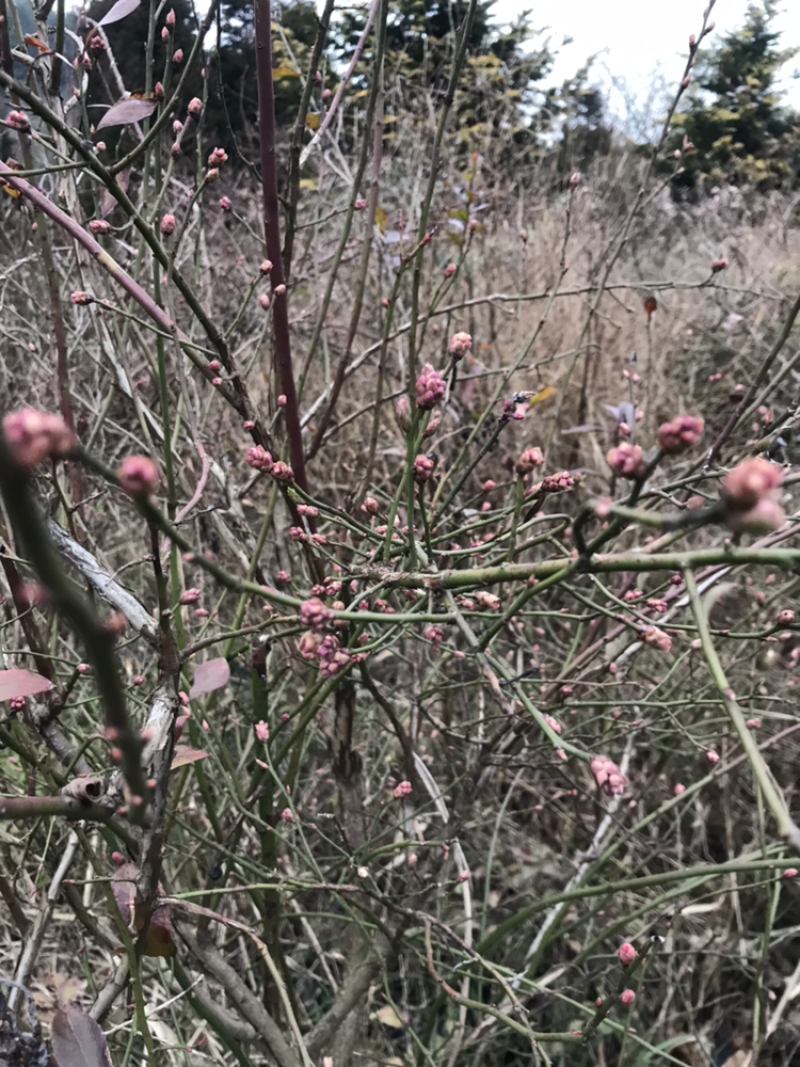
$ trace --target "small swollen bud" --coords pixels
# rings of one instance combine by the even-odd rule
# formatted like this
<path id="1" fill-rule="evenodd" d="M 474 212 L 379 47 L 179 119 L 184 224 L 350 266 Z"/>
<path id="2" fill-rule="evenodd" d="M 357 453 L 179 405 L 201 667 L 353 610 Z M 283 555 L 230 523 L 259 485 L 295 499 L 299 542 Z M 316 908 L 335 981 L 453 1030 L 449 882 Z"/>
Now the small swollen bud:
<path id="1" fill-rule="evenodd" d="M 108 233 L 110 229 L 109 223 L 106 220 L 98 219 L 90 221 L 89 228 L 92 234 L 96 236 Z"/>
<path id="2" fill-rule="evenodd" d="M 429 457 L 421 454 L 415 458 L 413 467 L 415 480 L 421 485 L 432 477 L 434 466 L 433 460 Z"/>
<path id="3" fill-rule="evenodd" d="M 590 770 L 599 788 L 608 796 L 613 796 L 622 794 L 627 781 L 615 763 L 605 756 L 597 755 L 590 760 Z"/>
<path id="4" fill-rule="evenodd" d="M 167 43 L 169 40 L 169 35 L 170 37 L 169 31 L 166 27 L 162 27 L 161 35 L 161 39 L 163 43 Z"/>
<path id="5" fill-rule="evenodd" d="M 159 483 L 159 474 L 155 463 L 147 457 L 139 455 L 133 455 L 125 458 L 118 469 L 117 475 L 121 488 L 132 497 L 145 497 L 151 494 L 157 487 Z"/>
<path id="6" fill-rule="evenodd" d="M 421 373 L 416 382 L 416 398 L 418 406 L 424 410 L 430 410 L 440 403 L 445 393 L 446 383 L 429 363 L 423 366 Z"/>
<path id="7" fill-rule="evenodd" d="M 711 269 L 712 273 L 718 273 L 726 269 L 728 265 L 727 259 L 723 258 L 717 258 L 712 261 L 711 265 Z"/>
<path id="8" fill-rule="evenodd" d="M 516 473 L 521 476 L 525 476 L 544 463 L 544 458 L 541 450 L 537 447 L 531 447 L 524 450 L 521 454 L 516 464 Z"/>
<path id="9" fill-rule="evenodd" d="M 624 442 L 609 451 L 606 457 L 608 463 L 614 473 L 621 477 L 632 480 L 640 480 L 644 475 L 647 468 L 647 463 L 640 446 Z"/>
<path id="10" fill-rule="evenodd" d="M 627 967 L 636 959 L 638 954 L 634 946 L 628 942 L 624 942 L 620 947 L 618 951 L 618 959 L 623 967 Z"/>
<path id="11" fill-rule="evenodd" d="M 29 121 L 25 113 L 19 110 L 11 110 L 7 116 L 6 121 L 9 128 L 22 132 L 28 132 L 30 129 Z"/>
<path id="12" fill-rule="evenodd" d="M 153 98 L 157 101 L 163 101 L 165 97 L 165 90 L 163 85 L 160 81 L 155 83 L 153 87 Z"/>
<path id="13" fill-rule="evenodd" d="M 7 415 L 3 420 L 3 431 L 6 443 L 16 463 L 23 468 L 31 468 L 47 457 L 58 458 L 67 454 L 75 444 L 75 436 L 68 428 L 60 416 L 40 412 L 31 408 L 22 408 Z"/>
<path id="14" fill-rule="evenodd" d="M 170 235 L 175 231 L 176 221 L 174 216 L 170 214 L 163 214 L 160 224 L 161 233 L 166 236 Z"/>
<path id="15" fill-rule="evenodd" d="M 170 28 L 174 28 L 176 20 L 174 9 L 170 9 L 166 15 L 165 20 L 166 26 Z"/>
<path id="16" fill-rule="evenodd" d="M 219 201 L 219 206 L 222 211 L 226 213 L 231 212 L 232 208 L 232 204 L 231 200 L 226 196 L 222 196 Z"/>
<path id="17" fill-rule="evenodd" d="M 699 443 L 702 438 L 704 427 L 704 423 L 702 419 L 689 416 L 677 416 L 669 422 L 663 423 L 658 432 L 658 446 L 661 452 L 672 455 L 680 454 Z"/>
<path id="18" fill-rule="evenodd" d="M 644 630 L 643 639 L 645 643 L 663 652 L 667 652 L 671 650 L 672 641 L 668 634 L 654 626 L 649 626 Z"/>
<path id="19" fill-rule="evenodd" d="M 472 341 L 471 335 L 463 331 L 454 333 L 450 341 L 448 350 L 449 354 L 454 361 L 460 360 L 469 351 Z"/>
<path id="20" fill-rule="evenodd" d="M 449 263 L 444 269 L 443 275 L 447 279 L 451 277 L 455 274 L 457 270 L 457 266 L 453 263 Z"/>
<path id="21" fill-rule="evenodd" d="M 94 298 L 84 291 L 76 291 L 71 294 L 70 299 L 74 305 L 87 305 L 94 302 Z"/>
<path id="22" fill-rule="evenodd" d="M 198 97 L 192 98 L 187 106 L 187 111 L 190 116 L 196 118 L 201 114 L 203 105 L 202 102 Z"/>
<path id="23" fill-rule="evenodd" d="M 581 173 L 575 170 L 570 177 L 569 182 L 569 186 L 570 190 L 574 190 L 580 185 L 582 178 Z"/>
<path id="24" fill-rule="evenodd" d="M 619 994 L 619 999 L 622 1004 L 626 1006 L 631 1004 L 635 1001 L 636 995 L 634 991 L 630 989 L 625 989 Z"/>
<path id="25" fill-rule="evenodd" d="M 179 66 L 183 63 L 184 54 L 182 49 L 176 49 L 173 55 L 173 63 L 175 66 Z"/>
<path id="26" fill-rule="evenodd" d="M 211 168 L 218 168 L 228 160 L 228 156 L 224 149 L 215 147 L 209 155 L 208 160 L 208 166 Z"/>

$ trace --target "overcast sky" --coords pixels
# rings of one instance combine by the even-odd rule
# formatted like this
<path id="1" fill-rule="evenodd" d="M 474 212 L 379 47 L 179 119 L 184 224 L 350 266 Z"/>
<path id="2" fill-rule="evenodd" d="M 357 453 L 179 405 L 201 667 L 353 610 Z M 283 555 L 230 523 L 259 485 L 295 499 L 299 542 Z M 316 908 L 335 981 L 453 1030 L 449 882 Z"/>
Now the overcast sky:
<path id="1" fill-rule="evenodd" d="M 527 9 L 531 10 L 531 23 L 536 28 L 546 28 L 545 36 L 560 55 L 550 80 L 557 83 L 570 76 L 593 54 L 599 53 L 593 68 L 598 79 L 608 86 L 613 76 L 624 81 L 633 94 L 636 106 L 643 110 L 652 85 L 667 79 L 672 85 L 682 73 L 690 33 L 699 34 L 706 0 L 526 0 L 497 0 L 494 10 L 498 19 L 508 22 Z M 717 0 L 710 17 L 716 28 L 706 41 L 712 44 L 742 25 L 749 0 Z M 782 0 L 774 27 L 782 32 L 781 47 L 800 47 L 800 0 Z M 800 69 L 799 54 L 785 66 L 781 87 L 787 90 L 787 101 L 800 110 L 800 78 L 793 77 Z M 625 109 L 622 96 L 614 92 L 611 107 L 621 114 Z M 572 37 L 572 43 L 562 46 L 565 37 Z"/>

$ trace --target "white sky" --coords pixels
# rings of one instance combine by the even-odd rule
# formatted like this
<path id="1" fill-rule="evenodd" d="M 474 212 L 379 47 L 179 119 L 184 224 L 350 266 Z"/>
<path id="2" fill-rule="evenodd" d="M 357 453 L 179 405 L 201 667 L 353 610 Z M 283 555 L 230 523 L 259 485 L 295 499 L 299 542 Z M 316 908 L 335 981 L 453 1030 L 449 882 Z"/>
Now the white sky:
<path id="1" fill-rule="evenodd" d="M 595 84 L 600 82 L 609 88 L 615 78 L 626 84 L 635 109 L 645 110 L 651 90 L 667 80 L 672 87 L 682 73 L 691 33 L 698 34 L 707 0 L 526 0 L 497 0 L 494 10 L 496 21 L 507 22 L 527 9 L 531 11 L 530 22 L 536 29 L 547 28 L 544 37 L 560 55 L 548 82 L 556 85 L 576 72 L 592 54 L 600 53 L 593 66 Z M 749 0 L 716 0 L 710 18 L 715 24 L 714 32 L 704 39 L 713 44 L 742 25 Z M 783 49 L 800 46 L 800 0 L 782 0 L 774 25 L 782 34 L 779 44 Z M 787 91 L 787 103 L 800 110 L 800 55 L 785 64 L 781 87 Z M 620 115 L 628 111 L 621 93 L 611 92 L 611 109 Z M 564 37 L 572 37 L 572 43 L 562 47 Z"/>

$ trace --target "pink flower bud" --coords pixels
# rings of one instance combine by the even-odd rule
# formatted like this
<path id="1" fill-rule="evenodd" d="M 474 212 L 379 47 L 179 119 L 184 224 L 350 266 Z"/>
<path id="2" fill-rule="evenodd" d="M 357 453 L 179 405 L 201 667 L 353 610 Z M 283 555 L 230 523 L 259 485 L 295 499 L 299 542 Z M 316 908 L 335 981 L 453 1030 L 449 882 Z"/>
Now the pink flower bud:
<path id="1" fill-rule="evenodd" d="M 192 98 L 187 106 L 187 111 L 190 116 L 196 118 L 201 114 L 203 105 L 201 100 L 196 97 Z"/>
<path id="2" fill-rule="evenodd" d="M 259 304 L 263 310 L 268 310 L 271 302 L 268 294 L 264 293 L 259 298 Z"/>
<path id="3" fill-rule="evenodd" d="M 282 283 L 276 286 L 275 285 L 273 292 L 275 296 L 281 296 L 285 295 L 286 291 L 286 285 Z"/>
<path id="4" fill-rule="evenodd" d="M 278 407 L 286 407 L 287 403 L 287 399 L 284 393 L 277 396 L 276 402 Z"/>
<path id="5" fill-rule="evenodd" d="M 621 477 L 631 480 L 638 480 L 643 477 L 647 469 L 647 463 L 640 446 L 624 442 L 608 452 L 606 458 L 609 465 L 614 473 Z"/>
<path id="6" fill-rule="evenodd" d="M 75 437 L 60 416 L 40 412 L 31 408 L 23 408 L 8 414 L 3 420 L 4 437 L 16 463 L 20 466 L 27 469 L 31 468 L 47 457 L 59 458 L 67 454 L 74 447 Z"/>
<path id="7" fill-rule="evenodd" d="M 269 725 L 263 720 L 261 720 L 255 724 L 255 731 L 257 739 L 262 743 L 266 743 L 269 738 Z"/>
<path id="8" fill-rule="evenodd" d="M 20 132 L 28 132 L 30 129 L 29 121 L 25 113 L 20 110 L 13 110 L 8 113 L 6 120 L 9 127 Z"/>
<path id="9" fill-rule="evenodd" d="M 448 350 L 451 357 L 455 362 L 464 357 L 471 347 L 472 341 L 471 335 L 463 331 L 454 333 L 450 341 Z"/>
<path id="10" fill-rule="evenodd" d="M 361 506 L 361 511 L 372 516 L 376 515 L 378 513 L 379 507 L 378 501 L 372 497 L 366 497 Z"/>
<path id="11" fill-rule="evenodd" d="M 718 273 L 726 269 L 728 265 L 727 259 L 721 257 L 713 260 L 711 263 L 711 269 L 712 273 Z"/>
<path id="12" fill-rule="evenodd" d="M 606 756 L 596 755 L 590 761 L 590 770 L 599 788 L 608 796 L 621 795 L 628 780 L 622 774 L 617 765 Z"/>
<path id="13" fill-rule="evenodd" d="M 636 995 L 634 991 L 627 988 L 620 993 L 619 998 L 620 1002 L 624 1005 L 627 1006 L 633 1003 L 636 999 Z"/>
<path id="14" fill-rule="evenodd" d="M 252 467 L 257 470 L 269 472 L 273 469 L 273 461 L 270 453 L 258 445 L 248 450 L 246 457 L 246 462 Z"/>
<path id="15" fill-rule="evenodd" d="M 624 942 L 620 947 L 618 951 L 618 959 L 623 967 L 627 967 L 637 958 L 638 954 L 634 946 L 628 942 Z"/>
<path id="16" fill-rule="evenodd" d="M 783 626 L 791 624 L 795 618 L 795 612 L 790 609 L 784 609 L 777 615 L 777 624 Z"/>
<path id="17" fill-rule="evenodd" d="M 678 416 L 671 421 L 661 425 L 658 432 L 658 447 L 663 453 L 673 455 L 680 454 L 699 443 L 702 438 L 704 427 L 703 419 L 687 416 Z"/>
<path id="18" fill-rule="evenodd" d="M 294 816 L 290 808 L 284 808 L 281 813 L 281 819 L 287 822 L 291 822 L 294 820 Z"/>
<path id="19" fill-rule="evenodd" d="M 333 619 L 333 612 L 316 596 L 302 602 L 300 606 L 300 617 L 303 624 L 318 632 L 324 629 L 327 623 Z"/>
<path id="20" fill-rule="evenodd" d="M 260 272 L 262 275 L 266 275 L 270 273 L 272 269 L 273 265 L 269 259 L 264 259 L 260 265 Z"/>
<path id="21" fill-rule="evenodd" d="M 76 291 L 71 294 L 70 299 L 74 305 L 88 305 L 94 302 L 94 298 L 84 291 Z"/>
<path id="22" fill-rule="evenodd" d="M 716 764 L 720 759 L 719 755 L 716 751 L 712 750 L 707 750 L 705 754 L 708 762 L 712 764 Z"/>
<path id="23" fill-rule="evenodd" d="M 416 398 L 418 406 L 424 410 L 430 410 L 440 403 L 446 390 L 446 383 L 429 363 L 424 365 L 416 383 Z"/>
<path id="24" fill-rule="evenodd" d="M 673 795 L 678 796 L 684 793 L 686 787 L 681 783 L 676 783 L 673 789 Z"/>
<path id="25" fill-rule="evenodd" d="M 153 98 L 157 101 L 163 101 L 165 97 L 165 92 L 163 84 L 159 81 L 154 84 L 153 89 Z"/>
<path id="26" fill-rule="evenodd" d="M 393 796 L 398 799 L 410 795 L 412 792 L 412 784 L 408 781 L 404 780 L 397 785 L 393 791 Z"/>
<path id="27" fill-rule="evenodd" d="M 96 235 L 100 235 L 108 233 L 110 229 L 109 223 L 105 220 L 99 219 L 101 220 L 92 220 L 89 224 L 89 228 L 92 234 Z"/>
<path id="28" fill-rule="evenodd" d="M 231 200 L 226 196 L 222 196 L 219 201 L 219 206 L 223 212 L 229 213 L 232 209 L 232 204 Z"/>
<path id="29" fill-rule="evenodd" d="M 174 51 L 173 56 L 173 63 L 175 66 L 179 66 L 182 64 L 184 56 L 183 50 L 179 48 Z"/>
<path id="30" fill-rule="evenodd" d="M 194 587 L 186 590 L 180 595 L 178 601 L 180 605 L 186 605 L 197 602 L 201 596 L 201 589 Z"/>
<path id="31" fill-rule="evenodd" d="M 170 37 L 169 31 L 166 27 L 162 27 L 161 34 L 161 39 L 163 43 L 169 42 L 169 35 Z"/>
<path id="32" fill-rule="evenodd" d="M 420 484 L 424 483 L 432 477 L 434 466 L 433 460 L 427 455 L 421 454 L 415 458 L 413 467 L 415 480 Z"/>
<path id="33" fill-rule="evenodd" d="M 576 171 L 571 174 L 569 181 L 569 186 L 571 190 L 574 190 L 580 185 L 582 178 L 581 172 Z"/>
<path id="34" fill-rule="evenodd" d="M 798 869 L 791 867 L 785 869 L 782 873 L 782 877 L 786 879 L 792 879 L 798 876 Z"/>
<path id="35" fill-rule="evenodd" d="M 159 482 L 158 469 L 153 461 L 147 457 L 139 455 L 130 455 L 123 460 L 117 472 L 117 476 L 122 489 L 134 498 L 148 496 L 157 489 Z"/>
<path id="36" fill-rule="evenodd" d="M 733 532 L 761 533 L 780 529 L 785 522 L 785 515 L 779 501 L 783 472 L 778 465 L 759 457 L 749 457 L 726 475 L 722 482 L 720 494 L 726 523 Z"/>
<path id="37" fill-rule="evenodd" d="M 173 158 L 177 158 L 181 152 L 181 146 L 179 142 L 175 140 L 170 147 L 170 153 Z"/>
<path id="38" fill-rule="evenodd" d="M 762 724 L 761 719 L 757 717 L 753 717 L 746 720 L 745 724 L 747 728 L 754 731 L 760 728 Z"/>
<path id="39" fill-rule="evenodd" d="M 367 205 L 366 206 L 366 201 L 362 198 L 356 198 L 354 205 L 355 210 L 361 211 L 365 209 Z"/>
<path id="40" fill-rule="evenodd" d="M 521 454 L 516 464 L 516 471 L 518 475 L 524 476 L 530 473 L 537 467 L 543 465 L 544 459 L 542 452 L 538 447 L 531 447 L 525 449 Z"/>
<path id="41" fill-rule="evenodd" d="M 176 20 L 174 9 L 170 9 L 165 16 L 165 20 L 166 26 L 170 28 L 174 28 Z"/>
<path id="42" fill-rule="evenodd" d="M 457 267 L 455 263 L 449 263 L 444 269 L 444 276 L 447 280 L 456 273 Z"/>
<path id="43" fill-rule="evenodd" d="M 292 468 L 287 464 L 281 461 L 277 461 L 273 465 L 271 472 L 273 478 L 277 481 L 286 484 L 291 483 L 294 479 L 294 474 Z"/>
<path id="44" fill-rule="evenodd" d="M 170 235 L 175 231 L 176 221 L 174 216 L 170 214 L 163 214 L 160 224 L 161 233 L 166 236 Z"/>
<path id="45" fill-rule="evenodd" d="M 208 166 L 211 168 L 218 168 L 228 160 L 228 156 L 224 149 L 215 147 L 209 155 L 208 160 Z"/>
<path id="46" fill-rule="evenodd" d="M 645 643 L 663 652 L 670 652 L 672 641 L 669 635 L 657 627 L 653 626 L 649 626 L 644 631 L 642 636 Z"/>
<path id="47" fill-rule="evenodd" d="M 177 136 L 181 132 L 183 128 L 183 123 L 179 120 L 175 119 L 172 124 L 172 129 L 173 135 Z"/>

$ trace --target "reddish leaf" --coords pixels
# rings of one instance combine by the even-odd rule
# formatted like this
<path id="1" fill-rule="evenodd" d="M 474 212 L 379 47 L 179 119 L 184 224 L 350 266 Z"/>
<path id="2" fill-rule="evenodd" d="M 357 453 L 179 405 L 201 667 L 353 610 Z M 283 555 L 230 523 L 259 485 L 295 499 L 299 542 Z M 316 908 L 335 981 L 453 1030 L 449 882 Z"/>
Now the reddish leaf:
<path id="1" fill-rule="evenodd" d="M 125 98 L 112 105 L 96 126 L 96 131 L 109 127 L 134 123 L 149 117 L 156 109 L 157 101 L 134 98 Z"/>
<path id="2" fill-rule="evenodd" d="M 97 24 L 99 26 L 105 26 L 125 18 L 140 6 L 141 0 L 117 0 L 105 15 L 101 18 Z"/>
<path id="3" fill-rule="evenodd" d="M 208 758 L 208 753 L 202 750 L 196 749 L 184 744 L 176 744 L 171 765 L 171 770 Z"/>
<path id="4" fill-rule="evenodd" d="M 117 205 L 117 198 L 105 188 L 100 195 L 100 218 L 103 219 L 112 212 Z M 124 193 L 127 193 L 129 184 L 131 179 L 131 168 L 128 167 L 117 175 L 117 184 Z"/>
<path id="5" fill-rule="evenodd" d="M 227 684 L 230 678 L 230 669 L 226 658 L 219 657 L 205 662 L 199 665 L 195 671 L 193 683 L 189 693 L 190 698 L 201 696 L 221 688 Z"/>
<path id="6" fill-rule="evenodd" d="M 172 927 L 168 912 L 165 907 L 159 907 L 153 912 L 145 935 L 143 953 L 147 956 L 154 957 L 158 956 L 169 958 L 173 957 L 177 950 L 174 942 Z"/>
<path id="7" fill-rule="evenodd" d="M 121 916 L 127 927 L 134 933 L 140 932 L 145 921 L 141 905 L 141 900 L 136 883 L 139 873 L 138 867 L 132 863 L 123 863 L 114 873 L 111 880 L 112 893 Z M 173 957 L 176 953 L 170 917 L 166 907 L 159 907 L 153 911 L 145 934 L 143 951 L 146 956 Z M 163 895 L 163 888 L 159 883 L 158 890 Z"/>
<path id="8" fill-rule="evenodd" d="M 53 686 L 44 676 L 21 669 L 10 669 L 8 670 L 0 670 L 0 702 L 16 698 L 31 696 L 49 690 Z"/>
<path id="9" fill-rule="evenodd" d="M 53 1019 L 51 1034 L 52 1053 L 58 1067 L 111 1067 L 105 1036 L 97 1022 L 81 1010 L 71 1005 L 65 1005 L 57 1011 Z"/>

